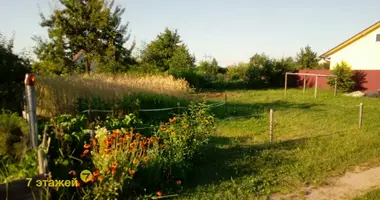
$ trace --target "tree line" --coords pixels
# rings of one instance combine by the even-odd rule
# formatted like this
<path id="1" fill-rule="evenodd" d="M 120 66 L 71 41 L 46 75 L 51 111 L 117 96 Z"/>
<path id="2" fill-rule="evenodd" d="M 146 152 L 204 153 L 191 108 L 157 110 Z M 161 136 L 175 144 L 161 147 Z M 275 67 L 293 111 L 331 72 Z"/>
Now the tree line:
<path id="1" fill-rule="evenodd" d="M 115 5 L 115 1 L 97 0 L 58 0 L 61 6 L 48 15 L 40 12 L 41 20 L 40 26 L 47 29 L 48 39 L 37 36 L 32 37 L 36 43 L 34 52 L 38 59 L 33 62 L 22 55 L 18 55 L 12 52 L 13 44 L 13 39 L 7 40 L 1 36 L 0 49 L 0 55 L 2 62 L 0 62 L 1 77 L 0 87 L 2 96 L 8 95 L 6 99 L 17 98 L 7 94 L 14 93 L 19 86 L 13 88 L 8 84 L 15 83 L 22 83 L 26 71 L 47 75 L 62 75 L 91 72 L 108 73 L 120 73 L 134 71 L 149 73 L 164 73 L 188 80 L 196 88 L 229 87 L 254 87 L 275 86 L 282 83 L 281 76 L 287 71 L 302 69 L 329 69 L 329 64 L 319 65 L 317 53 L 313 52 L 310 46 L 301 49 L 295 58 L 291 57 L 276 59 L 264 54 L 256 54 L 251 57 L 249 62 L 232 65 L 224 68 L 220 66 L 215 58 L 208 60 L 201 60 L 197 65 L 195 56 L 190 53 L 186 43 L 182 41 L 178 31 L 166 28 L 152 41 L 137 51 L 136 44 L 130 37 L 129 22 L 122 24 L 122 16 L 125 11 L 122 7 Z"/>

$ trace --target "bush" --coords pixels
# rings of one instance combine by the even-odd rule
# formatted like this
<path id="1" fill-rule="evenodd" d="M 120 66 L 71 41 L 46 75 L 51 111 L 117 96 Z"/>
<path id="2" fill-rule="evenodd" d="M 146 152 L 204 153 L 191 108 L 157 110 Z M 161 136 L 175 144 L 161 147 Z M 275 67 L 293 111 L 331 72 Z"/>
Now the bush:
<path id="1" fill-rule="evenodd" d="M 229 66 L 227 69 L 227 78 L 228 76 L 230 80 L 248 80 L 248 63 L 238 63 L 240 64 Z"/>
<path id="2" fill-rule="evenodd" d="M 26 151 L 27 147 L 27 143 L 29 134 L 29 128 L 27 123 L 24 119 L 20 117 L 15 113 L 8 112 L 3 110 L 0 116 L 0 156 L 4 156 L 8 155 L 13 159 L 19 160 Z"/>
<path id="3" fill-rule="evenodd" d="M 332 74 L 337 76 L 337 89 L 344 92 L 349 92 L 353 90 L 355 86 L 356 83 L 355 82 L 353 79 L 354 74 L 353 73 L 351 70 L 351 66 L 349 66 L 346 62 L 342 61 L 341 63 L 337 63 L 334 67 L 332 71 Z M 335 78 L 333 77 L 329 77 L 327 82 L 331 87 L 335 87 Z"/>
<path id="4" fill-rule="evenodd" d="M 216 80 L 219 81 L 225 81 L 225 75 L 220 73 L 219 72 L 216 76 Z"/>
<path id="5" fill-rule="evenodd" d="M 171 119 L 166 123 L 161 125 L 154 137 L 160 138 L 159 142 L 161 150 L 156 160 L 151 163 L 151 167 L 143 169 L 139 175 L 142 176 L 139 184 L 144 185 L 148 183 L 141 181 L 149 179 L 151 181 L 149 186 L 158 189 L 162 183 L 172 184 L 178 180 L 183 180 L 187 178 L 187 173 L 193 167 L 193 159 L 200 154 L 200 147 L 208 142 L 208 136 L 214 131 L 214 117 L 209 113 L 209 109 L 202 103 L 192 103 L 189 107 L 188 111 Z"/>

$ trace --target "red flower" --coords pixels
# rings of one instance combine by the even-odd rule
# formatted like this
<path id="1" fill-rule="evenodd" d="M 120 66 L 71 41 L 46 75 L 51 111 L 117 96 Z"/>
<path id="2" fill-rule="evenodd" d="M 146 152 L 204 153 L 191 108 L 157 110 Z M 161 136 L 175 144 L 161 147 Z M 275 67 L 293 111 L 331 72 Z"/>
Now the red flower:
<path id="1" fill-rule="evenodd" d="M 87 149 L 85 150 L 84 151 L 80 156 L 80 157 L 84 157 L 88 154 L 89 150 Z"/>
<path id="2" fill-rule="evenodd" d="M 111 167 L 115 169 L 118 165 L 115 161 L 112 165 L 113 166 Z"/>
<path id="3" fill-rule="evenodd" d="M 157 191 L 156 193 L 158 196 L 162 196 L 162 192 L 161 191 Z"/>
<path id="4" fill-rule="evenodd" d="M 95 176 L 95 177 L 99 175 L 100 174 L 99 170 L 95 170 L 97 171 L 93 172 L 93 176 Z"/>

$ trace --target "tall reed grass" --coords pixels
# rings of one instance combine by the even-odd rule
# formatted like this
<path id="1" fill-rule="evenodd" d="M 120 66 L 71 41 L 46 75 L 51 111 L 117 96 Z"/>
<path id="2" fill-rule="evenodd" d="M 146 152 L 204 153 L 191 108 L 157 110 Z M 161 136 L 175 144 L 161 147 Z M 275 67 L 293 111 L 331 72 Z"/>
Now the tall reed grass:
<path id="1" fill-rule="evenodd" d="M 115 100 L 127 99 L 131 96 L 136 99 L 140 97 L 144 98 L 165 97 L 164 99 L 179 99 L 188 98 L 193 91 L 185 80 L 179 79 L 166 75 L 142 74 L 131 73 L 129 74 L 108 75 L 106 74 L 76 75 L 65 77 L 61 77 L 57 76 L 53 77 L 41 76 L 36 76 L 37 106 L 37 115 L 44 117 L 53 117 L 62 114 L 73 114 L 77 113 L 78 103 L 78 99 L 86 100 L 90 100 L 95 97 L 100 99 L 103 102 L 108 102 L 112 103 Z"/>

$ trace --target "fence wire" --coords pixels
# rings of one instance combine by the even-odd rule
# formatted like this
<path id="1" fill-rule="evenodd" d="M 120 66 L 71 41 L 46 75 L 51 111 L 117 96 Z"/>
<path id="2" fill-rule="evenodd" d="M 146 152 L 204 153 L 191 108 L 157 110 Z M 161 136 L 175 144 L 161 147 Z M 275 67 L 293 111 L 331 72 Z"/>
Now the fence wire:
<path id="1" fill-rule="evenodd" d="M 179 109 L 184 109 L 189 107 L 187 106 L 183 107 L 178 106 L 178 107 L 161 108 L 151 109 L 139 109 L 140 112 L 152 112 L 165 111 Z M 89 110 L 85 110 L 81 111 L 81 113 L 92 112 L 100 112 L 111 113 L 115 111 L 111 110 L 103 110 L 91 109 L 87 109 Z M 226 104 L 227 103 L 224 102 L 220 103 L 214 103 L 206 105 L 208 107 L 217 107 L 222 106 Z"/>
<path id="2" fill-rule="evenodd" d="M 184 107 L 173 107 L 167 108 L 149 109 L 139 109 L 140 112 L 153 112 L 162 111 L 173 110 L 181 108 L 184 109 L 184 108 L 188 108 L 188 106 Z M 93 109 L 95 110 L 90 109 L 92 110 L 86 110 L 82 111 L 82 113 L 89 112 L 100 112 L 111 113 L 114 111 L 112 110 L 99 110 Z M 134 128 L 134 130 L 139 130 L 152 129 L 161 127 L 159 125 L 155 126 L 151 125 L 151 126 L 140 127 L 138 128 Z M 214 103 L 206 105 L 208 107 L 219 107 L 227 104 L 225 103 L 227 102 L 223 102 L 219 103 Z M 241 116 L 244 117 L 246 116 Z"/>

